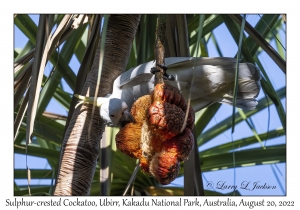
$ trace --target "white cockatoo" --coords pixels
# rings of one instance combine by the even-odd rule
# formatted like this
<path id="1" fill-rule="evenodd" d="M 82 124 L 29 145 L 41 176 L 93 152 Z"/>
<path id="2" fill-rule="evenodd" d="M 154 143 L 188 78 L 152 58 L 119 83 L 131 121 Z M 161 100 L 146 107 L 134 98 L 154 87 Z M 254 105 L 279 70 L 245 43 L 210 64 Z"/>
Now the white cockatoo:
<path id="1" fill-rule="evenodd" d="M 165 80 L 166 83 L 176 87 L 181 91 L 186 100 L 191 100 L 191 105 L 195 112 L 200 110 L 216 102 L 229 104 L 232 105 L 236 65 L 236 59 L 223 57 L 211 58 L 174 57 L 166 58 L 164 66 L 167 67 L 168 74 L 172 75 L 175 80 Z M 124 122 L 132 120 L 129 111 L 134 103 L 138 98 L 151 92 L 154 88 L 154 74 L 150 72 L 152 67 L 156 66 L 155 61 L 151 61 L 130 69 L 122 74 L 114 81 L 112 94 L 105 97 L 98 97 L 95 105 L 100 107 L 100 114 L 108 126 L 121 126 Z M 238 91 L 237 95 L 236 106 L 242 108 L 250 110 L 255 109 L 257 102 L 256 98 L 260 90 L 260 81 L 261 77 L 259 69 L 254 65 L 250 63 L 239 63 L 239 70 Z M 93 98 L 74 95 L 83 101 L 81 102 L 93 103 Z"/>

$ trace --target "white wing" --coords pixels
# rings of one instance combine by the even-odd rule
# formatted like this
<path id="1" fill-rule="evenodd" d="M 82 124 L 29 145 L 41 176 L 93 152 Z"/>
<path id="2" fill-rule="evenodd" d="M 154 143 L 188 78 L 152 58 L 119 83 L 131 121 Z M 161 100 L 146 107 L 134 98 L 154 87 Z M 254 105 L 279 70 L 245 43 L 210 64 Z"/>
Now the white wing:
<path id="1" fill-rule="evenodd" d="M 236 59 L 232 58 L 201 58 L 179 57 L 165 58 L 165 64 L 168 68 L 167 73 L 172 75 L 175 77 L 175 81 L 167 81 L 165 82 L 178 88 L 182 93 L 187 100 L 190 90 L 191 92 L 191 103 L 195 111 L 197 111 L 215 102 L 232 104 L 232 95 L 233 91 L 236 65 Z M 115 80 L 112 96 L 124 100 L 130 109 L 135 100 L 141 96 L 150 93 L 154 87 L 154 77 L 150 72 L 150 70 L 156 63 L 151 61 L 126 71 Z M 250 109 L 254 109 L 257 103 L 255 98 L 258 96 L 260 89 L 260 72 L 258 68 L 252 64 L 248 63 L 239 63 L 239 89 L 237 101 L 237 106 L 243 108 Z M 194 76 L 194 81 L 192 85 L 192 79 Z"/>

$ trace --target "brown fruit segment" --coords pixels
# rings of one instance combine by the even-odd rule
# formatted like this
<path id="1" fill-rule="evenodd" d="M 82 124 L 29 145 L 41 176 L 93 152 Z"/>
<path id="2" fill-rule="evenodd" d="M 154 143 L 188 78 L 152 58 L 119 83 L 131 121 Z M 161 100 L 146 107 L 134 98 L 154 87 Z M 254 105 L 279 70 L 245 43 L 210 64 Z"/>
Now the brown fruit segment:
<path id="1" fill-rule="evenodd" d="M 119 150 L 124 153 L 133 158 L 135 158 L 139 159 L 142 155 L 142 151 L 140 145 L 141 139 L 140 141 L 141 135 L 141 125 L 139 124 L 130 123 L 123 127 L 122 129 L 116 136 L 116 145 Z"/>
<path id="2" fill-rule="evenodd" d="M 180 164 L 178 160 L 177 159 L 176 154 L 168 152 L 163 151 L 160 153 L 156 153 L 151 162 L 150 163 L 149 167 L 150 173 L 156 177 L 156 178 L 161 184 L 166 185 L 172 182 L 178 175 L 180 168 Z"/>
<path id="3" fill-rule="evenodd" d="M 151 125 L 155 125 L 158 129 L 162 130 L 164 136 L 163 139 L 165 140 L 178 134 L 179 134 L 184 122 L 185 113 L 184 113 L 182 109 L 173 104 L 166 102 L 155 101 L 150 107 L 149 110 L 149 120 Z"/>
<path id="4" fill-rule="evenodd" d="M 157 84 L 150 96 L 146 95 L 139 98 L 132 106 L 131 113 L 135 120 L 135 123 L 130 123 L 123 127 L 116 136 L 116 145 L 119 150 L 131 157 L 140 159 L 140 165 L 141 169 L 145 174 L 154 176 L 161 184 L 166 185 L 173 181 L 178 175 L 180 167 L 180 161 L 186 160 L 190 154 L 194 146 L 194 139 L 191 130 L 194 128 L 195 114 L 191 106 L 187 112 L 187 105 L 180 91 L 174 87 L 166 84 Z M 186 114 L 188 113 L 186 124 L 185 126 L 184 122 Z"/>
<path id="5" fill-rule="evenodd" d="M 186 128 L 183 132 L 167 141 L 163 142 L 162 145 L 162 150 L 166 150 L 164 151 L 169 152 L 176 154 L 179 162 L 186 160 L 190 154 L 194 146 L 194 138 L 190 130 L 191 129 Z"/>
<path id="6" fill-rule="evenodd" d="M 152 100 L 151 95 L 146 95 L 137 99 L 133 105 L 131 109 L 131 113 L 137 123 L 143 123 L 146 119 L 148 115 L 148 111 L 150 104 L 151 106 Z"/>
<path id="7" fill-rule="evenodd" d="M 186 110 L 187 106 L 186 107 L 186 103 L 182 95 L 178 89 L 170 85 L 166 84 L 157 84 L 155 87 L 153 94 L 153 97 L 154 101 L 165 101 L 175 105 L 179 107 L 183 110 Z"/>
<path id="8" fill-rule="evenodd" d="M 192 107 L 190 107 L 187 120 L 186 124 L 186 128 L 189 128 L 191 131 L 194 127 L 195 117 L 195 115 L 194 111 Z"/>
<path id="9" fill-rule="evenodd" d="M 147 175 L 151 175 L 150 171 L 149 170 L 149 160 L 143 156 L 140 158 L 140 167 L 142 171 L 143 172 L 147 174 Z"/>

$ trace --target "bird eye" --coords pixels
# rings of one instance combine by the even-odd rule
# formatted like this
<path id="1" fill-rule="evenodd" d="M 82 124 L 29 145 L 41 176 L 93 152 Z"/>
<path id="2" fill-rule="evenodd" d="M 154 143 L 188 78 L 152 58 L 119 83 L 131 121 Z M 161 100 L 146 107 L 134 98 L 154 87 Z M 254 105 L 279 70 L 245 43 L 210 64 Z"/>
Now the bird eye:
<path id="1" fill-rule="evenodd" d="M 114 117 L 115 116 L 111 114 L 110 117 Z"/>

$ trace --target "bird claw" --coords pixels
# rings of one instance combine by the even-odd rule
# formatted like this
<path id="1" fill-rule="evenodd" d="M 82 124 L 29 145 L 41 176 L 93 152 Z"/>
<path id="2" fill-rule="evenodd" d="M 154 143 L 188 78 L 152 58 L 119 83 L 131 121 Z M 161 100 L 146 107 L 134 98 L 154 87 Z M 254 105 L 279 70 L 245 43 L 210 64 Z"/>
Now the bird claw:
<path id="1" fill-rule="evenodd" d="M 84 103 L 84 101 L 79 101 L 75 107 L 75 109 L 80 105 Z"/>
<path id="2" fill-rule="evenodd" d="M 167 69 L 167 68 L 166 66 L 161 64 L 158 64 L 156 65 L 163 69 L 163 78 L 166 80 L 174 81 L 175 79 L 173 76 L 166 73 Z M 153 75 L 154 74 L 157 72 L 159 72 L 159 71 L 156 67 L 152 67 L 150 71 Z"/>
<path id="3" fill-rule="evenodd" d="M 76 103 L 75 110 L 79 105 L 84 104 L 88 104 L 91 102 L 85 100 L 88 100 L 88 98 L 84 96 L 76 94 L 74 94 L 74 98 L 75 97 L 80 100 L 78 102 L 77 105 Z"/>

